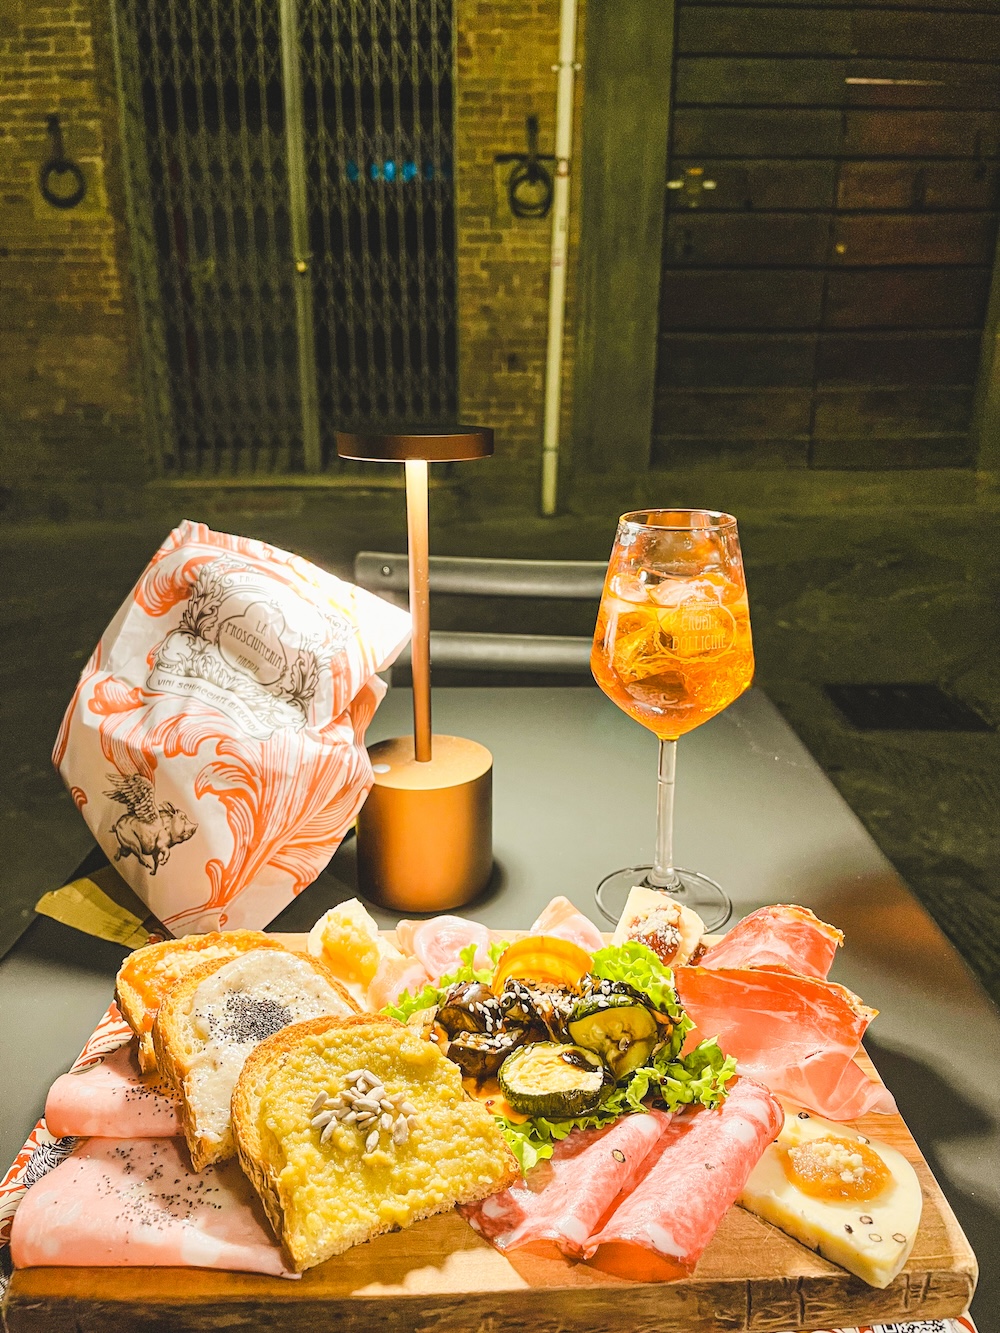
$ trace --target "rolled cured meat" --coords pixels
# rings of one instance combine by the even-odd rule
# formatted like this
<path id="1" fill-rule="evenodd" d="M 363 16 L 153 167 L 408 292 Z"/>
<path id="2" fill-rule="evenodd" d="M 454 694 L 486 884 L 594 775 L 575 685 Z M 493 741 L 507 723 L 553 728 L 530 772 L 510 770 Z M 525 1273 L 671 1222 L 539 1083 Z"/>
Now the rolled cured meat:
<path id="1" fill-rule="evenodd" d="M 175 1136 L 181 1132 L 176 1099 L 165 1083 L 154 1074 L 142 1075 L 138 1066 L 136 1043 L 134 1039 L 107 1054 L 97 1063 L 76 1073 L 64 1074 L 55 1080 L 47 1097 L 44 1114 L 48 1130 L 57 1137 L 150 1138 Z"/>
<path id="2" fill-rule="evenodd" d="M 552 1158 L 534 1167 L 529 1176 L 507 1190 L 459 1210 L 472 1227 L 503 1252 L 527 1247 L 535 1251 L 558 1250 L 569 1257 L 580 1258 L 591 1234 L 617 1197 L 633 1189 L 655 1157 L 672 1119 L 667 1113 L 657 1111 L 626 1115 L 607 1128 L 574 1132 L 554 1146 Z"/>
<path id="3" fill-rule="evenodd" d="M 820 920 L 810 909 L 795 905 L 774 905 L 760 908 L 735 925 L 718 943 L 709 948 L 699 961 L 701 966 L 711 968 L 779 967 L 809 977 L 824 979 L 828 976 L 837 949 L 843 942 L 843 932 Z"/>
<path id="4" fill-rule="evenodd" d="M 297 1277 L 287 1268 L 251 1186 L 235 1163 L 210 1167 L 196 1175 L 189 1169 L 180 1139 L 113 1140 L 92 1138 L 26 1192 L 13 1219 L 10 1251 L 15 1266 L 186 1266 L 256 1272 L 277 1276 Z"/>
<path id="5" fill-rule="evenodd" d="M 674 971 L 681 1003 L 701 1034 L 717 1037 L 723 1050 L 737 1059 L 739 1072 L 763 1082 L 771 1091 L 832 1120 L 848 1120 L 872 1111 L 891 1113 L 896 1105 L 886 1087 L 869 1079 L 853 1059 L 875 1012 L 843 986 L 769 968 L 731 969 L 683 966 Z"/>
<path id="6" fill-rule="evenodd" d="M 396 939 L 401 949 L 417 958 L 434 981 L 458 968 L 461 963 L 461 952 L 470 944 L 475 944 L 474 966 L 479 967 L 489 966 L 490 931 L 486 926 L 458 916 L 445 914 L 423 921 L 401 920 L 396 926 Z"/>
<path id="7" fill-rule="evenodd" d="M 584 1256 L 600 1269 L 634 1281 L 674 1280 L 690 1274 L 714 1235 L 724 1214 L 733 1204 L 767 1145 L 777 1137 L 783 1124 L 783 1109 L 767 1089 L 747 1078 L 739 1078 L 720 1107 L 675 1115 L 651 1166 L 634 1190 L 624 1197 L 601 1229 L 585 1243 Z"/>

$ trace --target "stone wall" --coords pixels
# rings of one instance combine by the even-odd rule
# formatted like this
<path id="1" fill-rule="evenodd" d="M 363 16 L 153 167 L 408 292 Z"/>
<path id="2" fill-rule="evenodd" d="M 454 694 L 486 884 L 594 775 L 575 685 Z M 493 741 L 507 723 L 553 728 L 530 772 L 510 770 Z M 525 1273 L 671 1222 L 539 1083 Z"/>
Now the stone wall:
<path id="1" fill-rule="evenodd" d="M 556 75 L 551 67 L 558 60 L 559 0 L 456 0 L 456 118 L 455 122 L 460 418 L 494 426 L 497 432 L 497 455 L 490 465 L 491 481 L 530 494 L 538 489 L 543 423 L 545 354 L 547 335 L 551 215 L 543 219 L 519 219 L 512 216 L 505 191 L 511 166 L 494 163 L 498 153 L 526 151 L 526 118 L 533 113 L 539 120 L 541 153 L 553 153 L 555 129 Z M 579 209 L 579 176 L 572 179 L 561 436 L 567 455 L 573 379 L 575 283 Z M 580 83 L 577 79 L 574 153 L 580 152 Z M 583 51 L 584 5 L 580 5 L 577 52 Z"/>
<path id="2" fill-rule="evenodd" d="M 133 317 L 123 298 L 120 211 L 109 202 L 108 165 L 114 150 L 115 113 L 109 52 L 100 44 L 89 0 L 8 0 L 0 12 L 0 192 L 4 221 L 0 252 L 0 325 L 4 372 L 0 380 L 0 512 L 12 517 L 64 517 L 116 511 L 144 474 Z M 46 119 L 53 112 L 60 117 L 66 154 L 83 168 L 87 192 L 78 207 L 62 210 L 44 201 L 39 188 L 39 170 L 51 151 Z M 71 182 L 65 177 L 52 181 L 53 190 L 65 192 Z"/>

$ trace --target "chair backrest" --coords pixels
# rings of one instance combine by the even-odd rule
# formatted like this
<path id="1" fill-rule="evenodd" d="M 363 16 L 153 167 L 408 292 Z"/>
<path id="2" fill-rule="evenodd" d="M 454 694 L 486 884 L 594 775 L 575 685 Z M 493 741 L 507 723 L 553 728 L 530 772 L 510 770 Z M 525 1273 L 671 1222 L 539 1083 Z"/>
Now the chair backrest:
<path id="1" fill-rule="evenodd" d="M 606 570 L 605 562 L 524 560 L 431 556 L 428 564 L 431 594 L 504 598 L 524 598 L 583 601 L 599 602 Z M 434 666 L 451 670 L 554 674 L 559 677 L 589 676 L 591 639 L 578 636 L 431 631 L 431 658 Z M 355 557 L 354 574 L 356 583 L 403 606 L 407 605 L 408 579 L 407 556 L 393 553 L 362 551 Z"/>
<path id="2" fill-rule="evenodd" d="M 607 566 L 603 561 L 555 561 L 438 556 L 431 556 L 428 562 L 431 593 L 516 598 L 543 598 L 599 601 Z M 363 551 L 355 557 L 354 576 L 357 583 L 371 590 L 406 594 L 408 587 L 408 564 L 406 555 Z"/>

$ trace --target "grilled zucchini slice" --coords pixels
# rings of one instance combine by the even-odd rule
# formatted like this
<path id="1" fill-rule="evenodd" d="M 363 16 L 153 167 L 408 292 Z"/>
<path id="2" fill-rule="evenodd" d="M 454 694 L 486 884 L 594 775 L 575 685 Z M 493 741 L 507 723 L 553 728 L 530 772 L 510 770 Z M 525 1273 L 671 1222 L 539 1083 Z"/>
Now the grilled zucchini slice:
<path id="1" fill-rule="evenodd" d="M 598 1107 L 609 1077 L 603 1061 L 590 1051 L 577 1046 L 551 1042 L 538 1042 L 520 1048 L 507 1057 L 497 1074 L 500 1087 L 510 1106 L 521 1114 L 555 1119 L 576 1117 L 587 1114 Z"/>
<path id="2" fill-rule="evenodd" d="M 648 1062 L 660 1038 L 657 1023 L 652 1011 L 628 994 L 590 994 L 578 1002 L 573 1011 L 568 1026 L 569 1035 L 577 1045 L 595 1053 L 606 1063 L 617 1081 Z"/>

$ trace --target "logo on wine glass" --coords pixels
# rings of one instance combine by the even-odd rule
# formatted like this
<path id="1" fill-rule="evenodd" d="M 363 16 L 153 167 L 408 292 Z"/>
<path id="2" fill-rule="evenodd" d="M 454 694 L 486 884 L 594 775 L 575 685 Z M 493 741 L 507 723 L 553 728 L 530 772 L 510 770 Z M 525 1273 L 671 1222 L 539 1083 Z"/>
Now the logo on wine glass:
<path id="1" fill-rule="evenodd" d="M 731 612 L 724 606 L 711 603 L 701 603 L 681 607 L 671 626 L 674 654 L 682 658 L 712 656 L 726 651 L 733 645 L 736 635 L 736 622 Z"/>

